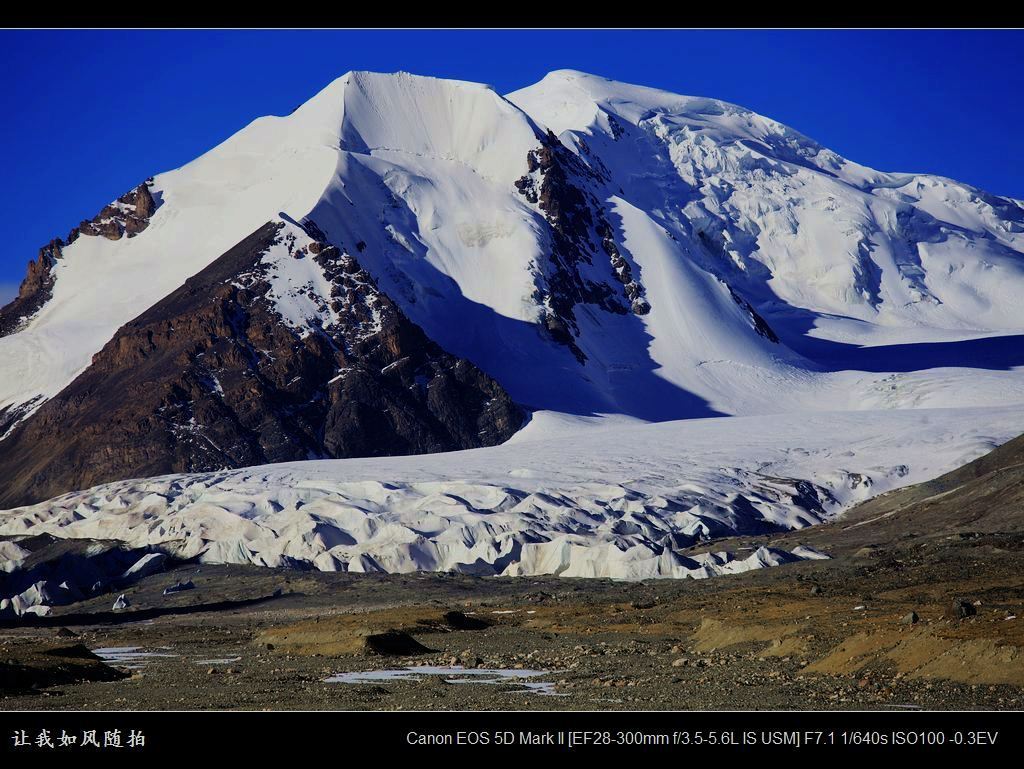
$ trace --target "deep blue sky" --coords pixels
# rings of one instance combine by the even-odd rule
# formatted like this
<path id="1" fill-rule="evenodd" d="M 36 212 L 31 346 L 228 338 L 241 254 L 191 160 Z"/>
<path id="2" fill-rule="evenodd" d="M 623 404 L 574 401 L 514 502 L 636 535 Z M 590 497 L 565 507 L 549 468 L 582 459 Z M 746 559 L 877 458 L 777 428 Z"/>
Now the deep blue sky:
<path id="1" fill-rule="evenodd" d="M 40 247 L 145 178 L 187 162 L 262 114 L 286 114 L 346 70 L 404 71 L 490 83 L 501 93 L 533 83 L 552 69 L 571 68 L 691 95 L 711 96 L 740 104 L 791 126 L 855 161 L 883 170 L 926 172 L 952 177 L 1000 194 L 1024 198 L 1024 156 L 1020 145 L 1024 120 L 1024 32 L 894 31 L 375 31 L 0 31 L 0 146 L 4 155 L 0 195 L 5 233 L 0 250 L 0 298 L 5 300 Z"/>

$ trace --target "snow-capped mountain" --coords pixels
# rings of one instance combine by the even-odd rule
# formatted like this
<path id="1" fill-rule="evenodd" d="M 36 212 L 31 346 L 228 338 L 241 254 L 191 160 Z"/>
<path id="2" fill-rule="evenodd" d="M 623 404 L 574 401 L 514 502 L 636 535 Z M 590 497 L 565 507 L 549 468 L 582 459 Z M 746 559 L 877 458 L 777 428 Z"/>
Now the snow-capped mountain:
<path id="1" fill-rule="evenodd" d="M 81 486 L 156 473 L 217 470 L 272 461 L 462 449 L 502 442 L 519 426 L 518 407 L 534 413 L 524 437 L 534 440 L 593 422 L 664 421 L 705 417 L 886 409 L 985 406 L 987 418 L 1024 402 L 1018 339 L 1024 314 L 1024 204 L 936 176 L 876 172 L 847 160 L 788 127 L 734 105 L 560 71 L 504 97 L 485 85 L 400 74 L 346 73 L 288 116 L 261 118 L 186 166 L 154 177 L 40 251 L 15 302 L 0 311 L 0 469 L 10 479 L 0 504 L 33 502 Z M 413 353 L 378 336 L 369 349 L 358 344 L 379 331 L 381 307 L 419 339 Z M 229 297 L 218 317 L 245 321 L 187 325 L 208 297 Z M 354 367 L 373 380 L 372 398 L 343 383 Z M 1011 424 L 979 425 L 989 441 L 1011 437 Z M 461 386 L 430 389 L 431 378 Z"/>

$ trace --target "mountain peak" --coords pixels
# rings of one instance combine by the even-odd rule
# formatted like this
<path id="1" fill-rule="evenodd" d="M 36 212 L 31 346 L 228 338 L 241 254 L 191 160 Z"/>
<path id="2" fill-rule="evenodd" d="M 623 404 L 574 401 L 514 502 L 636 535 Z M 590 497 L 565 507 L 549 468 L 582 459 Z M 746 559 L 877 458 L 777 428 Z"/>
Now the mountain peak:
<path id="1" fill-rule="evenodd" d="M 288 116 L 260 118 L 189 164 L 157 176 L 105 208 L 72 239 L 52 241 L 35 259 L 18 302 L 0 315 L 0 449 L 1 505 L 33 500 L 90 483 L 154 474 L 331 457 L 373 457 L 372 473 L 330 502 L 347 520 L 356 503 L 373 521 L 348 543 L 360 547 L 405 491 L 364 480 L 394 480 L 380 456 L 494 446 L 516 433 L 523 411 L 532 415 L 517 441 L 548 439 L 559 425 L 614 424 L 580 475 L 575 443 L 548 444 L 550 453 L 495 453 L 409 462 L 406 530 L 359 553 L 325 544 L 316 521 L 294 543 L 322 568 L 371 568 L 367 552 L 382 559 L 373 568 L 469 567 L 507 573 L 694 575 L 709 567 L 677 559 L 679 543 L 728 531 L 819 522 L 835 502 L 948 467 L 966 452 L 1007 433 L 1020 409 L 1024 278 L 1024 209 L 1019 203 L 933 176 L 886 174 L 856 165 L 786 126 L 725 102 L 621 83 L 573 70 L 562 70 L 505 97 L 480 84 L 399 73 L 347 72 Z M 137 495 L 146 537 L 167 535 L 146 520 L 153 496 L 147 480 L 73 496 L 56 514 L 69 523 L 102 508 L 121 515 L 123 494 Z M 267 514 L 320 515 L 303 465 L 284 475 L 285 496 L 260 501 Z M 486 482 L 457 494 L 471 528 L 452 527 L 450 481 L 474 461 L 488 466 Z M 536 460 L 589 489 L 549 508 L 557 484 L 519 485 L 537 473 Z M 620 446 L 622 422 L 680 420 L 652 450 L 643 431 Z M 623 450 L 632 458 L 612 486 L 592 471 Z M 253 562 L 276 563 L 287 540 L 276 529 Z M 964 391 L 985 408 L 947 422 L 934 416 L 939 409 L 962 408 Z M 46 505 L 13 517 L 13 527 L 49 524 Z M 206 552 L 201 518 L 192 552 L 218 558 L 227 538 Z M 587 551 L 564 538 L 598 533 L 603 547 Z M 543 522 L 536 531 L 505 527 L 505 515 Z M 908 470 L 902 449 L 910 439 L 923 449 Z M 847 449 L 858 434 L 863 464 L 852 464 Z M 700 466 L 685 463 L 704 434 Z M 193 476 L 204 489 L 212 475 Z"/>
<path id="2" fill-rule="evenodd" d="M 86 229 L 74 242 L 46 248 L 30 278 L 33 300 L 0 340 L 0 353 L 10 362 L 0 377 L 0 426 L 21 420 L 75 379 L 116 332 L 284 210 L 298 222 L 315 221 L 324 241 L 355 257 L 389 299 L 445 351 L 473 363 L 506 387 L 513 400 L 535 409 L 654 420 L 763 411 L 817 399 L 823 370 L 853 366 L 850 349 L 915 338 L 947 342 L 975 334 L 1012 332 L 1024 325 L 1015 296 L 1024 291 L 1024 210 L 1018 203 L 935 177 L 885 174 L 853 164 L 788 127 L 726 102 L 670 93 L 569 69 L 551 72 L 536 84 L 503 97 L 487 85 L 404 73 L 347 72 L 288 116 L 258 119 L 195 161 L 152 179 L 146 229 L 114 241 Z M 741 372 L 757 371 L 757 388 Z M 287 287 L 298 298 L 306 283 Z"/>

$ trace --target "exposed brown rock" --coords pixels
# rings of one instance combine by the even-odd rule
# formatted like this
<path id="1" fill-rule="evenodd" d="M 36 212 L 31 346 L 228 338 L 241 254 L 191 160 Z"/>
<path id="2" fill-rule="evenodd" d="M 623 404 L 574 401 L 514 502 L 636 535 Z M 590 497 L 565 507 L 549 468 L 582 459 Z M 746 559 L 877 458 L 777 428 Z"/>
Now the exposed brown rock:
<path id="1" fill-rule="evenodd" d="M 112 240 L 119 240 L 122 236 L 133 237 L 147 228 L 151 217 L 158 205 L 149 190 L 147 181 L 118 198 L 115 202 L 104 207 L 98 215 L 91 220 L 83 221 L 77 229 L 77 234 L 91 236 L 102 236 Z"/>
<path id="2" fill-rule="evenodd" d="M 64 242 L 59 237 L 40 249 L 37 259 L 29 262 L 26 276 L 20 287 L 18 296 L 11 302 L 0 310 L 0 338 L 15 332 L 51 298 L 54 281 L 52 269 L 57 260 L 61 258 Z"/>
<path id="3" fill-rule="evenodd" d="M 499 385 L 467 361 L 448 355 L 403 315 L 353 257 L 321 242 L 312 256 L 296 249 L 291 258 L 315 259 L 333 286 L 330 303 L 341 321 L 303 336 L 283 323 L 268 293 L 263 254 L 280 239 L 281 223 L 268 223 L 119 331 L 94 358 L 90 367 L 0 443 L 0 508 L 39 501 L 67 491 L 117 479 L 323 457 L 377 456 L 434 452 L 500 444 L 521 425 L 522 413 Z"/>

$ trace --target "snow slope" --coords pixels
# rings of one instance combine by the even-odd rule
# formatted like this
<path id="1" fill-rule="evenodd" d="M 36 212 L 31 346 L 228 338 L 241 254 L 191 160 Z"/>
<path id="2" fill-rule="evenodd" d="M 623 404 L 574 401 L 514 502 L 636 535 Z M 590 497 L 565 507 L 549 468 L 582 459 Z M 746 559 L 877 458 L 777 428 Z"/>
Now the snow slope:
<path id="1" fill-rule="evenodd" d="M 704 577 L 821 555 L 803 548 L 791 554 L 767 550 L 743 556 L 717 552 L 696 556 L 679 550 L 725 535 L 801 528 L 831 518 L 849 504 L 901 485 L 927 479 L 972 460 L 1011 437 L 1024 414 L 1024 407 L 1001 409 L 821 413 L 797 420 L 784 416 L 694 420 L 605 428 L 463 452 L 391 458 L 312 461 L 108 484 L 0 514 L 0 534 L 120 539 L 135 547 L 152 546 L 209 562 L 250 563 L 268 566 L 305 565 L 324 570 L 373 571 L 453 570 L 481 574 L 527 575 L 531 574 L 638 579 L 652 577 Z"/>

